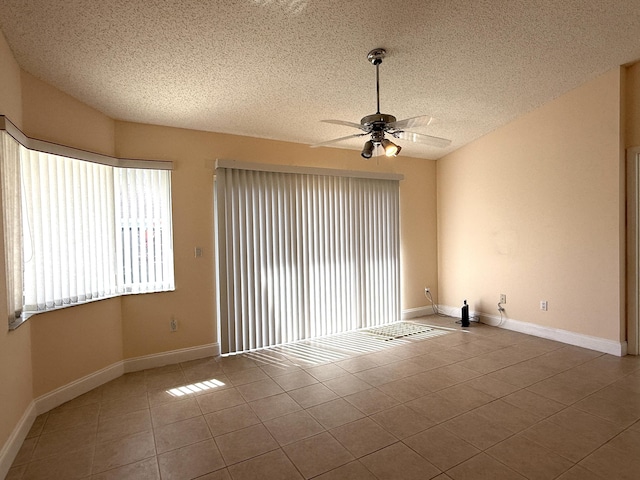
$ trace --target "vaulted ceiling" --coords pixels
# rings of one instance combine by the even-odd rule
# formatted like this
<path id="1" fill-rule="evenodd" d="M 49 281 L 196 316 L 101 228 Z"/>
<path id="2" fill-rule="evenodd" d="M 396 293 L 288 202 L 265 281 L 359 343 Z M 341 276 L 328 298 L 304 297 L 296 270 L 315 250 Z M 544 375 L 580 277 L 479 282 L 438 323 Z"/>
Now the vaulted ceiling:
<path id="1" fill-rule="evenodd" d="M 66 0 L 0 0 L 0 26 L 21 68 L 116 119 L 244 135 L 311 144 L 357 132 L 348 127 L 321 123 L 324 118 L 356 122 L 376 110 L 375 69 L 365 58 L 371 48 L 384 47 L 388 54 L 380 68 L 381 111 L 401 119 L 429 113 L 436 120 L 416 131 L 453 140 L 450 146 L 443 149 L 401 141 L 404 155 L 436 159 L 614 67 L 640 59 L 640 0 L 615 1 L 581 0 L 340 0 Z M 360 150 L 363 140 L 358 139 L 335 145 Z"/>

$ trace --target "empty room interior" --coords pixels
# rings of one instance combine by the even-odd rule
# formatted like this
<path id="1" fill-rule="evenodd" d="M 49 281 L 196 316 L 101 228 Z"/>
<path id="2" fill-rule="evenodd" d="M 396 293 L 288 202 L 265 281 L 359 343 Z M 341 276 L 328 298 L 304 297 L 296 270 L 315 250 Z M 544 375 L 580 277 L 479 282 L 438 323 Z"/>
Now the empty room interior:
<path id="1" fill-rule="evenodd" d="M 640 479 L 640 281 L 640 41 L 640 1 L 497 2 L 249 0 L 116 2 L 0 0 L 0 176 L 2 191 L 0 306 L 10 319 L 0 331 L 0 478 L 17 479 L 477 479 Z"/>

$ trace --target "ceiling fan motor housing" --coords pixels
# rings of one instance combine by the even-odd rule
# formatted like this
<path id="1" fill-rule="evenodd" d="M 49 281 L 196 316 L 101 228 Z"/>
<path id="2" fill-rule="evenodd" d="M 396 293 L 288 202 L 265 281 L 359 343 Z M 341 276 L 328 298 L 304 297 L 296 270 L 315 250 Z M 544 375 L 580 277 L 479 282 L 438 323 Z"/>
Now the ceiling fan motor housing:
<path id="1" fill-rule="evenodd" d="M 396 122 L 396 117 L 388 114 L 376 113 L 377 114 L 368 115 L 362 118 L 360 122 L 363 127 L 365 131 L 378 131 L 376 130 L 384 131 L 389 123 Z"/>

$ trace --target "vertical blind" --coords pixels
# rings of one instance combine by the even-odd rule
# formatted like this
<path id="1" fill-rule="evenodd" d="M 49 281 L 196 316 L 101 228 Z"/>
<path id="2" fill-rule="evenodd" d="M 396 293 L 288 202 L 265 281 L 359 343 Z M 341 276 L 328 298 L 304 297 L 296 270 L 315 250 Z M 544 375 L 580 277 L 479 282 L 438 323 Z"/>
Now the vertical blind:
<path id="1" fill-rule="evenodd" d="M 21 313 L 32 313 L 121 294 L 174 290 L 171 202 L 171 171 L 137 168 L 122 168 L 26 149 L 5 132 L 0 132 L 0 175 L 2 182 L 3 218 L 8 301 L 10 326 L 15 326 Z"/>
<path id="2" fill-rule="evenodd" d="M 323 175 L 271 172 L 219 167 L 216 171 L 216 214 L 218 309 L 221 349 L 222 353 L 239 352 L 398 321 L 400 316 L 399 253 L 399 181 Z"/>
<path id="3" fill-rule="evenodd" d="M 22 237 L 22 213 L 20 171 L 20 164 L 19 160 L 21 152 L 24 148 L 4 131 L 0 131 L 0 175 L 2 194 L 4 244 L 8 318 L 9 324 L 15 323 L 21 316 L 23 305 L 23 260 Z"/>

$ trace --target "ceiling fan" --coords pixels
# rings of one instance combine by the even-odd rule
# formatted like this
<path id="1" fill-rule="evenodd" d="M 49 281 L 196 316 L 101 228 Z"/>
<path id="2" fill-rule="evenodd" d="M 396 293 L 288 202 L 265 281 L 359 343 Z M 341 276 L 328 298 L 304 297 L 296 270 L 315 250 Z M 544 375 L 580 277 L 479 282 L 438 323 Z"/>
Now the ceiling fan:
<path id="1" fill-rule="evenodd" d="M 365 142 L 361 155 L 367 159 L 372 157 L 375 151 L 379 151 L 389 157 L 398 155 L 402 147 L 390 141 L 385 135 L 438 147 L 446 147 L 451 144 L 451 140 L 409 131 L 406 129 L 429 125 L 432 121 L 432 117 L 425 115 L 413 117 L 398 121 L 393 115 L 380 113 L 379 76 L 379 66 L 386 55 L 386 50 L 382 48 L 375 48 L 368 53 L 367 58 L 376 68 L 376 83 L 377 109 L 375 114 L 364 116 L 359 123 L 339 120 L 323 120 L 321 122 L 357 128 L 363 132 L 342 137 L 319 143 L 311 146 L 312 148 L 325 146 L 350 139 L 370 135 L 370 139 Z"/>

